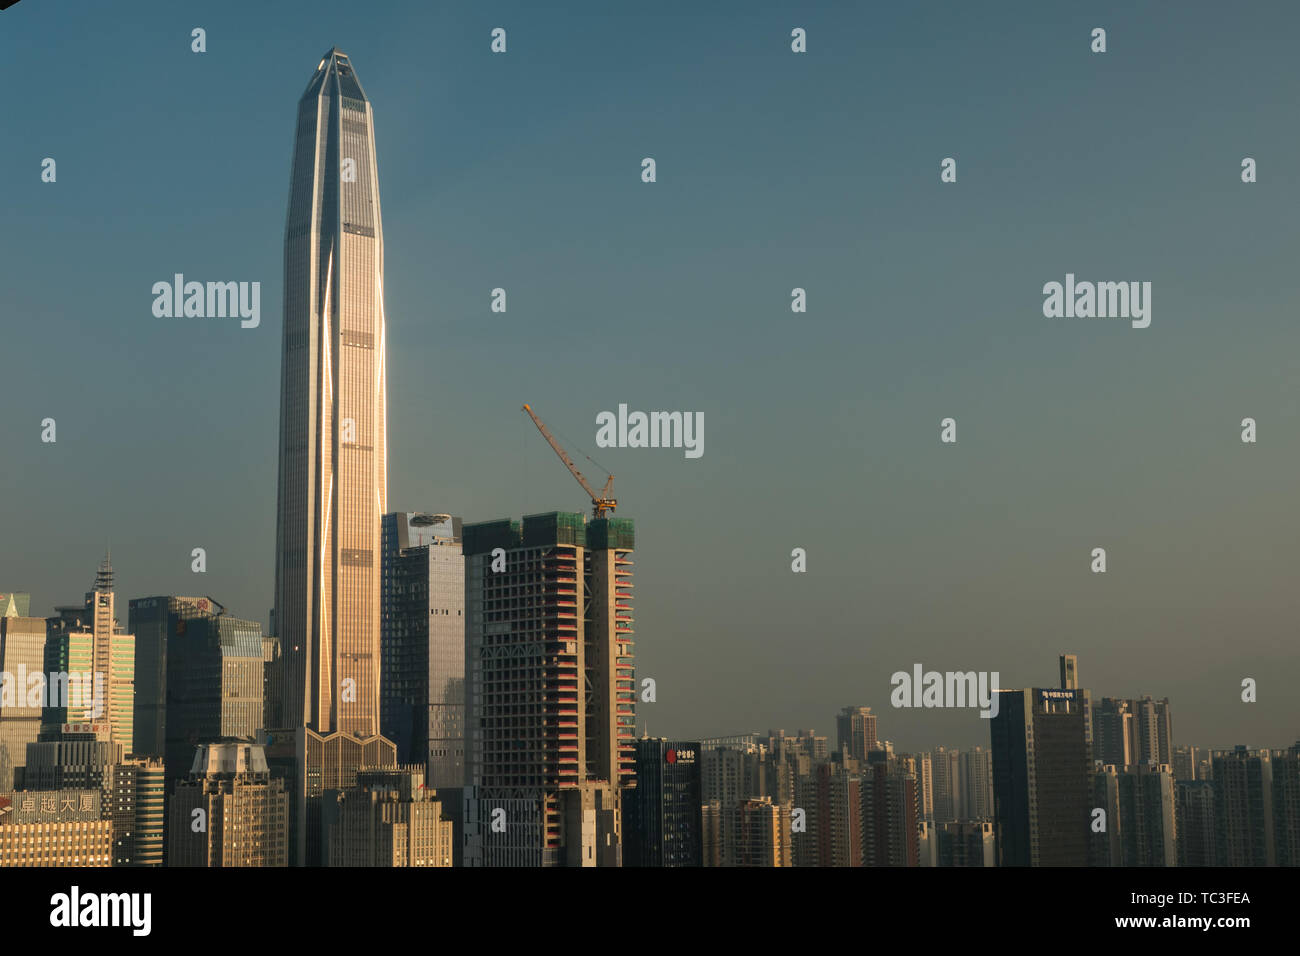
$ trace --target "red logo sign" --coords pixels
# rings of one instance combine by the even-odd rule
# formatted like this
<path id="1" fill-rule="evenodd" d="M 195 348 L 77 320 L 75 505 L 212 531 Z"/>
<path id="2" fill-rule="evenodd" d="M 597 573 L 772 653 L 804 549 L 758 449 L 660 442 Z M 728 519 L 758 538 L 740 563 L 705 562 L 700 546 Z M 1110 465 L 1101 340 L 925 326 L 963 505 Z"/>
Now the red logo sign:
<path id="1" fill-rule="evenodd" d="M 671 749 L 666 752 L 666 763 L 672 764 L 676 762 L 677 758 L 677 754 L 676 750 L 671 750 Z"/>

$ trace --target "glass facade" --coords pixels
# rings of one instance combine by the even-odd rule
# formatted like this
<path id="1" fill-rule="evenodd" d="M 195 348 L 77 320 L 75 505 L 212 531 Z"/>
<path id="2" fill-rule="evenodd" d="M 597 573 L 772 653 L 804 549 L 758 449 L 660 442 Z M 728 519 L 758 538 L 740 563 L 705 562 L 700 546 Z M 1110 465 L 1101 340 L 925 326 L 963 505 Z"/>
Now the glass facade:
<path id="1" fill-rule="evenodd" d="M 386 418 L 383 289 L 383 244 L 371 108 L 346 55 L 334 49 L 323 58 L 299 105 L 285 241 L 285 286 L 277 526 L 275 623 L 281 643 L 286 678 L 283 705 L 270 716 L 282 727 L 306 725 L 322 734 L 340 730 L 366 737 L 379 732 L 380 632 L 380 519 L 386 504 Z"/>

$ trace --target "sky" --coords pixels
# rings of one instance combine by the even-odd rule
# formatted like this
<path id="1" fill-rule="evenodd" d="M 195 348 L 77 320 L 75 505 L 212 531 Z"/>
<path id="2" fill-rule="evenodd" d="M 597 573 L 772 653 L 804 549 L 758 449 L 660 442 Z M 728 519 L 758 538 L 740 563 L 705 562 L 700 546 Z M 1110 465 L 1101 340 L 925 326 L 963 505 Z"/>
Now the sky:
<path id="1" fill-rule="evenodd" d="M 636 676 L 656 679 L 657 701 L 637 705 L 642 730 L 681 738 L 811 727 L 834 738 L 834 714 L 845 705 L 873 706 L 881 735 L 903 750 L 989 745 L 976 710 L 892 708 L 890 675 L 913 669 L 998 672 L 1000 687 L 1055 686 L 1059 653 L 1075 653 L 1092 695 L 1169 697 L 1176 745 L 1285 747 L 1299 738 L 1295 476 L 1300 469 L 1296 277 L 1300 78 L 1293 51 L 1300 11 L 1293 3 L 1074 4 L 610 3 L 65 2 L 26 0 L 0 15 L 0 77 L 10 91 L 0 129 L 0 589 L 31 592 L 34 615 L 80 600 L 110 544 L 119 598 L 204 593 L 265 626 L 272 599 L 284 227 L 296 104 L 324 51 L 346 51 L 373 105 L 385 242 L 390 509 L 453 512 L 469 522 L 590 506 L 519 406 L 530 402 L 597 484 L 612 470 L 620 515 L 636 520 Z M 1151 324 L 1044 317 L 1042 287 L 1071 273 L 1086 281 L 1151 281 Z M 151 286 L 180 272 L 192 280 L 261 282 L 261 323 L 153 316 Z M 704 455 L 688 460 L 680 449 L 596 448 L 596 415 L 628 408 L 703 413 Z M 1242 183 L 1242 158 L 1257 160 L 1258 182 Z M 1242 418 L 1257 420 L 1258 441 L 1241 442 Z M 956 419 L 957 442 L 939 441 L 943 418 Z M 807 312 L 791 312 L 791 289 L 806 289 Z M 940 182 L 943 158 L 956 159 L 957 182 Z M 490 52 L 493 28 L 506 29 L 506 53 Z M 655 158 L 657 182 L 641 182 L 642 158 Z M 806 549 L 807 572 L 792 573 L 792 548 Z M 807 53 L 791 52 L 792 29 L 806 30 Z M 1107 550 L 1106 574 L 1090 571 L 1095 547 Z M 207 572 L 190 571 L 194 547 L 206 549 Z M 1107 52 L 1091 52 L 1093 28 L 1106 29 Z M 507 312 L 489 310 L 496 287 L 507 289 Z M 1243 678 L 1258 681 L 1256 702 L 1241 701 Z M 206 30 L 206 53 L 191 51 L 193 28 Z M 43 419 L 56 419 L 56 442 L 41 441 Z"/>

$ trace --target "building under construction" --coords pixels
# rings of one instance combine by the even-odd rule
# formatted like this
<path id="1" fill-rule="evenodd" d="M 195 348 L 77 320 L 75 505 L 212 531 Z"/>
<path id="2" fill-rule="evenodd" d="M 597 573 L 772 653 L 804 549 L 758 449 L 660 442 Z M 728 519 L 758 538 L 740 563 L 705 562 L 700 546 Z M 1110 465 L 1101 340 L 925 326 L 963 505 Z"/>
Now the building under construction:
<path id="1" fill-rule="evenodd" d="M 466 866 L 621 865 L 621 796 L 634 782 L 635 695 L 632 626 L 633 521 L 609 517 L 587 518 L 579 513 L 556 512 L 463 526 L 466 594 Z"/>

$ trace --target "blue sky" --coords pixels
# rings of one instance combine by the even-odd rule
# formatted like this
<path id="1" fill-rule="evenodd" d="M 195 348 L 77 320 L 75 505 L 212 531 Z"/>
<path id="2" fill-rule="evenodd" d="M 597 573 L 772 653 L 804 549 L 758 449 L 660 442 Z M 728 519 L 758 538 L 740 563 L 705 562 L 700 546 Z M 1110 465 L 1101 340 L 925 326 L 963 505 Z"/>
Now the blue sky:
<path id="1" fill-rule="evenodd" d="M 1292 45 L 1300 14 L 1292 3 L 1006 4 L 612 4 L 56 3 L 26 0 L 0 16 L 0 67 L 8 90 L 0 164 L 0 457 L 0 588 L 31 591 L 36 614 L 81 597 L 109 540 L 121 596 L 204 593 L 265 624 L 272 594 L 283 233 L 295 105 L 324 50 L 347 51 L 374 106 L 386 252 L 391 507 L 454 512 L 471 521 L 587 506 L 585 497 L 518 407 L 523 403 L 615 473 L 620 514 L 637 519 L 637 675 L 656 677 L 659 702 L 638 708 L 652 733 L 688 736 L 811 726 L 833 735 L 833 713 L 848 703 L 875 706 L 882 735 L 909 749 L 988 743 L 974 712 L 892 710 L 888 675 L 912 668 L 998 670 L 1005 687 L 1054 684 L 1057 654 L 1072 651 L 1093 694 L 1170 696 L 1178 744 L 1284 746 L 1297 738 L 1294 480 L 1300 459 L 1296 396 L 1297 78 Z M 1152 281 L 1152 325 L 1044 318 L 1041 287 L 1070 273 L 1082 279 Z M 179 271 L 192 279 L 261 281 L 263 323 L 153 317 L 151 285 Z M 595 448 L 595 415 L 618 408 L 703 412 L 706 452 Z M 939 444 L 939 420 L 957 418 L 958 444 Z M 1258 703 L 1240 703 L 1240 678 L 1260 680 Z M 1108 574 L 1089 573 L 1089 552 L 1107 548 Z M 208 550 L 206 577 L 190 573 L 191 548 Z M 808 573 L 790 573 L 791 548 L 808 549 Z M 489 312 L 490 289 L 507 289 L 508 313 Z M 1239 441 L 1244 416 L 1259 421 L 1258 444 Z M 808 54 L 790 52 L 791 28 L 807 29 Z M 1259 182 L 1240 182 L 1243 156 L 1259 161 Z M 958 182 L 939 183 L 939 162 L 957 159 Z M 808 313 L 789 311 L 793 287 L 807 289 Z M 508 53 L 489 52 L 495 26 L 507 29 Z M 657 159 L 658 182 L 639 181 L 644 156 Z M 1089 52 L 1095 26 L 1107 29 L 1108 52 Z M 42 158 L 57 160 L 57 183 L 40 182 Z M 56 418 L 58 442 L 39 441 L 43 418 Z M 207 53 L 190 52 L 193 27 L 207 30 Z"/>

